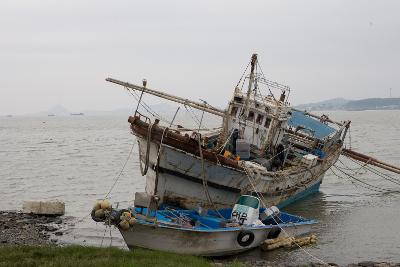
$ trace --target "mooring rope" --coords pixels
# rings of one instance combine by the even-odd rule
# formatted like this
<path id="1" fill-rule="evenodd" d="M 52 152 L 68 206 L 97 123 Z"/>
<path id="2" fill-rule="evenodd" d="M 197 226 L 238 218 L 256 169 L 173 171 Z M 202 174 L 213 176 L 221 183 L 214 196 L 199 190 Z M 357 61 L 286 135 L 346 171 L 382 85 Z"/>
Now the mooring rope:
<path id="1" fill-rule="evenodd" d="M 151 136 L 152 132 L 152 128 L 154 124 L 150 123 L 149 124 L 148 129 L 146 143 L 147 141 L 145 160 L 145 166 L 143 170 L 143 168 L 140 157 L 139 158 L 139 163 L 140 169 L 142 176 L 146 175 L 148 170 L 149 165 L 150 147 Z"/>
<path id="2" fill-rule="evenodd" d="M 368 171 L 369 171 L 379 176 L 384 179 L 394 183 L 400 185 L 400 179 L 398 179 L 382 172 L 372 167 L 371 165 L 367 164 L 362 164 L 354 159 L 353 159 L 349 157 L 350 160 L 356 164 L 360 166 L 363 165 L 362 167 Z M 344 165 L 344 164 L 342 161 L 341 163 Z"/>
<path id="3" fill-rule="evenodd" d="M 342 170 L 338 167 L 334 165 L 333 167 L 347 177 L 356 181 L 369 187 L 368 189 L 374 191 L 382 193 L 393 193 L 400 192 L 397 190 L 390 190 L 372 185 L 357 178 L 355 176 L 348 173 Z M 339 176 L 331 169 L 334 174 L 340 178 L 342 178 Z"/>
<path id="4" fill-rule="evenodd" d="M 126 160 L 123 165 L 122 168 L 115 178 L 113 183 L 107 194 L 105 195 L 103 199 L 109 198 L 108 197 L 114 188 L 122 174 L 132 154 L 134 146 L 135 146 L 135 142 L 133 142 L 132 146 L 126 159 Z M 70 223 L 80 223 L 90 216 L 91 216 L 91 212 L 89 212 L 89 213 L 81 217 L 75 219 Z"/>
<path id="5" fill-rule="evenodd" d="M 366 189 L 372 191 L 379 193 L 385 193 L 385 191 L 379 190 L 369 187 L 369 184 L 365 185 L 366 184 L 362 183 L 357 184 L 356 181 L 356 180 L 349 178 L 351 177 L 346 176 L 342 176 L 337 173 L 331 168 L 330 170 L 334 175 L 340 179 L 347 180 L 353 185 L 357 188 L 358 186 Z"/>
<path id="6" fill-rule="evenodd" d="M 306 250 L 295 241 L 294 240 L 294 244 L 297 246 L 304 252 L 312 258 L 316 260 L 322 264 L 327 266 L 331 266 L 325 262 L 321 259 L 313 255 L 309 252 Z M 265 200 L 263 195 L 259 192 L 256 189 L 249 175 L 247 175 L 247 177 L 249 181 L 252 186 L 254 191 L 257 195 L 262 203 L 264 207 L 267 207 L 264 200 Z M 272 218 L 279 228 L 289 237 L 291 237 L 291 236 L 286 230 L 282 228 L 273 216 L 272 217 Z"/>
<path id="7" fill-rule="evenodd" d="M 189 105 L 189 109 L 185 104 L 184 106 L 185 108 L 188 113 L 192 119 L 195 123 L 195 124 L 199 125 L 201 124 L 200 120 L 199 120 L 194 112 Z"/>
<path id="8" fill-rule="evenodd" d="M 128 155 L 121 169 L 121 170 L 114 179 L 114 182 L 111 187 L 107 194 L 105 195 L 104 199 L 106 199 L 114 188 L 115 186 L 122 174 L 131 156 L 135 145 L 135 142 L 133 142 L 133 143 L 130 150 Z"/>
<path id="9" fill-rule="evenodd" d="M 141 100 L 135 91 L 134 90 L 132 94 L 132 92 L 129 88 L 125 87 L 128 92 L 133 96 L 138 103 L 138 105 L 142 106 L 149 114 L 155 118 L 159 119 L 159 120 L 164 122 L 170 124 L 170 121 L 161 116 L 160 114 L 153 110 L 150 106 L 145 103 L 145 101 Z M 136 115 L 136 110 L 135 113 Z M 140 100 L 140 102 L 138 101 Z M 176 126 L 175 124 L 174 126 Z"/>
<path id="10" fill-rule="evenodd" d="M 227 144 L 230 140 L 234 132 L 234 129 L 232 129 L 230 134 L 229 135 L 229 136 L 221 147 L 217 149 L 218 153 L 218 154 L 222 152 L 222 151 L 226 146 Z"/>
<path id="11" fill-rule="evenodd" d="M 238 82 L 237 83 L 236 87 L 238 87 L 244 76 L 245 75 L 248 68 L 251 63 L 251 60 L 250 60 L 247 65 Z"/>

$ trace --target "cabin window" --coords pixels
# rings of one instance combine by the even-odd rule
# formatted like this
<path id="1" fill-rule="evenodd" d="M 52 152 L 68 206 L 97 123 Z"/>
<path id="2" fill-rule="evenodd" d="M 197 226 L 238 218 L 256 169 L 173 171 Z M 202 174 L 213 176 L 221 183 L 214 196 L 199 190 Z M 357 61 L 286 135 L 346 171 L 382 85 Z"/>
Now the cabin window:
<path id="1" fill-rule="evenodd" d="M 257 117 L 256 121 L 258 124 L 262 124 L 264 116 L 260 114 L 258 114 Z"/>
<path id="2" fill-rule="evenodd" d="M 233 106 L 231 110 L 231 111 L 230 115 L 234 117 L 236 117 L 238 109 L 238 107 Z"/>
<path id="3" fill-rule="evenodd" d="M 243 99 L 244 98 L 235 96 L 234 99 L 235 102 L 239 103 L 243 103 Z"/>
<path id="4" fill-rule="evenodd" d="M 248 115 L 248 120 L 253 121 L 254 119 L 254 112 L 252 111 L 250 111 Z"/>
<path id="5" fill-rule="evenodd" d="M 271 121 L 271 119 L 270 118 L 266 118 L 266 120 L 264 126 L 267 128 L 269 128 Z"/>

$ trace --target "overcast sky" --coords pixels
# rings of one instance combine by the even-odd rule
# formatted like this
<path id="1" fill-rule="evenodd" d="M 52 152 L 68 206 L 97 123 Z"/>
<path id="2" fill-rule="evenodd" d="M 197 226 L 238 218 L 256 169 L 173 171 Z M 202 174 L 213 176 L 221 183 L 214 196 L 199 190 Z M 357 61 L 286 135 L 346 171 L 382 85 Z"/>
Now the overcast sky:
<path id="1" fill-rule="evenodd" d="M 293 104 L 317 101 L 337 97 L 355 99 L 371 97 L 388 97 L 390 87 L 394 96 L 400 97 L 400 1 L 237 1 L 94 1 L 38 1 L 0 0 L 0 114 L 20 114 L 43 111 L 59 103 L 74 111 L 89 109 L 104 110 L 126 107 L 132 104 L 132 100 L 122 88 L 104 81 L 107 76 L 140 84 L 143 78 L 147 78 L 150 87 L 195 100 L 206 99 L 212 104 L 222 107 L 226 104 L 252 53 L 256 52 L 267 78 L 288 85 L 292 88 L 291 99 Z"/>

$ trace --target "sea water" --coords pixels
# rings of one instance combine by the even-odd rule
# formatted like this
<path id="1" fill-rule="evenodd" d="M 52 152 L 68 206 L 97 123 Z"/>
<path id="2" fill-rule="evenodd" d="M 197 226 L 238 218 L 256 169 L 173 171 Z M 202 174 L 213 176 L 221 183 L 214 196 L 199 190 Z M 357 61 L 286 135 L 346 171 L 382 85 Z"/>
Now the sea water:
<path id="1" fill-rule="evenodd" d="M 0 117 L 0 210 L 21 210 L 22 201 L 33 199 L 60 199 L 66 202 L 66 215 L 70 224 L 62 239 L 63 242 L 81 244 L 125 247 L 124 243 L 118 231 L 106 227 L 102 224 L 93 222 L 88 215 L 95 200 L 103 198 L 115 184 L 110 194 L 111 202 L 118 203 L 121 208 L 133 204 L 134 192 L 144 191 L 145 179 L 140 174 L 136 141 L 130 131 L 126 116 L 107 117 L 72 116 L 68 117 Z M 316 261 L 311 255 L 329 262 L 342 264 L 367 260 L 400 262 L 400 193 L 386 193 L 376 192 L 362 187 L 355 181 L 345 177 L 340 178 L 328 171 L 320 188 L 320 192 L 286 208 L 288 212 L 317 220 L 318 224 L 313 229 L 319 240 L 315 246 L 305 247 L 305 251 L 300 249 L 263 252 L 257 249 L 235 256 L 240 260 L 253 260 L 264 259 L 270 261 L 296 263 Z M 351 129 L 345 144 L 356 150 L 395 165 L 400 166 L 400 111 L 331 111 L 325 113 L 335 120 L 352 120 Z M 347 172 L 356 173 L 358 179 L 383 189 L 400 190 L 400 185 L 388 181 L 365 171 L 348 159 L 341 157 L 342 165 L 339 161 L 336 165 Z M 400 175 L 391 175 L 400 181 Z"/>

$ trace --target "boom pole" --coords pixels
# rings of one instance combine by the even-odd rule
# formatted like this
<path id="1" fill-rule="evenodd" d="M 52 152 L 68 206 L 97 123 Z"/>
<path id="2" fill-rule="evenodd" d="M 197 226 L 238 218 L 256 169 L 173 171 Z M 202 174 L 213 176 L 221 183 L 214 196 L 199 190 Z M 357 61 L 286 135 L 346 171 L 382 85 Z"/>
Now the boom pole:
<path id="1" fill-rule="evenodd" d="M 106 81 L 120 85 L 126 87 L 126 88 L 146 93 L 162 98 L 187 106 L 200 110 L 204 111 L 208 113 L 223 117 L 227 116 L 226 115 L 225 111 L 211 106 L 204 103 L 197 102 L 186 99 L 169 94 L 137 85 L 111 78 L 107 78 Z"/>
<path id="2" fill-rule="evenodd" d="M 381 168 L 395 173 L 400 174 L 400 167 L 399 167 L 383 162 L 371 157 L 349 149 L 343 148 L 342 151 L 342 155 L 355 159 L 355 160 Z"/>

